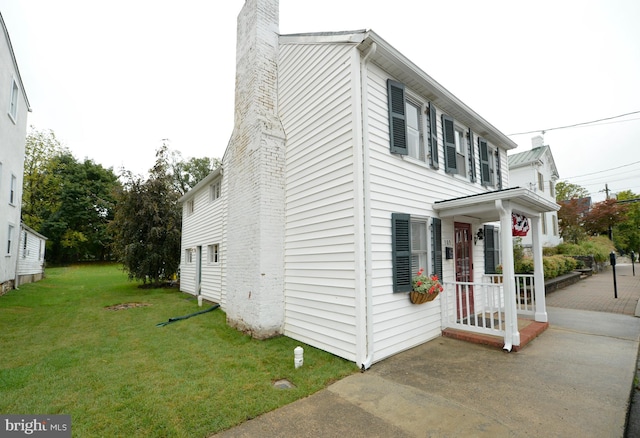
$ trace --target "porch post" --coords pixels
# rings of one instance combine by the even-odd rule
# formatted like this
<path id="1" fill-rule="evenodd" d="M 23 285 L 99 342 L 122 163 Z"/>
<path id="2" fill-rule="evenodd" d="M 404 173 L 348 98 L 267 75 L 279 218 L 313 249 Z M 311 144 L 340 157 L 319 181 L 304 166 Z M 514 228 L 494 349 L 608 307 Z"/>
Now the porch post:
<path id="1" fill-rule="evenodd" d="M 534 216 L 530 218 L 531 222 L 532 240 L 532 249 L 534 265 L 535 310 L 534 319 L 539 322 L 548 322 L 548 319 L 546 309 L 546 303 L 544 277 L 543 261 L 542 242 L 542 236 L 541 221 L 539 216 Z"/>
<path id="2" fill-rule="evenodd" d="M 515 297 L 515 274 L 513 248 L 512 227 L 512 209 L 508 201 L 495 200 L 496 208 L 500 214 L 500 240 L 502 251 L 503 279 L 503 289 L 505 309 L 505 350 L 511 351 L 512 347 L 520 345 L 520 336 L 517 323 L 517 311 Z"/>

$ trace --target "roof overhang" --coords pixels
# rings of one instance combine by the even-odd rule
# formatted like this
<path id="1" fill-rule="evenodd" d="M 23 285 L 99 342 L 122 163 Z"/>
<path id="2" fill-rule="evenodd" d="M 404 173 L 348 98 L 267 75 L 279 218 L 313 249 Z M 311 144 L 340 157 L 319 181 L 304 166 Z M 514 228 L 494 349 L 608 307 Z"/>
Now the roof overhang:
<path id="1" fill-rule="evenodd" d="M 541 196 L 526 188 L 515 187 L 507 189 L 462 197 L 453 199 L 435 202 L 433 207 L 438 213 L 441 219 L 456 216 L 464 216 L 476 218 L 483 222 L 492 222 L 500 219 L 500 212 L 497 206 L 497 200 L 504 206 L 508 206 L 516 213 L 522 214 L 528 217 L 536 217 L 542 213 L 559 210 L 560 206 L 555 202 Z"/>

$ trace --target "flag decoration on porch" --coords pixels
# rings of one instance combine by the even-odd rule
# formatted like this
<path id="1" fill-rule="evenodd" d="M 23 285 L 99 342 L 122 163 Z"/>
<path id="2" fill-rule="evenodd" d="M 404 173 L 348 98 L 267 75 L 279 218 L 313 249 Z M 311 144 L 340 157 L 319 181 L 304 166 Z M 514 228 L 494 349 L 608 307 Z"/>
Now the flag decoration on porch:
<path id="1" fill-rule="evenodd" d="M 512 213 L 512 236 L 526 236 L 529 230 L 529 225 L 528 218 L 522 215 Z"/>

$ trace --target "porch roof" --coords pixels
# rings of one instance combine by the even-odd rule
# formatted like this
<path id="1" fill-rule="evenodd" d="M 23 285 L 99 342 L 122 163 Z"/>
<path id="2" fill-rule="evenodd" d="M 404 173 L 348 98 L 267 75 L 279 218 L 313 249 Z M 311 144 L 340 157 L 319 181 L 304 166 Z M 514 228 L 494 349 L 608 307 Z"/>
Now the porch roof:
<path id="1" fill-rule="evenodd" d="M 495 204 L 498 200 L 504 205 L 508 203 L 514 212 L 528 216 L 537 216 L 541 213 L 559 210 L 560 206 L 555 202 L 547 199 L 526 188 L 515 187 L 506 189 L 467 196 L 435 202 L 433 207 L 439 214 L 441 218 L 457 216 L 465 216 L 477 218 L 483 222 L 489 222 L 496 221 L 500 219 L 498 206 Z"/>

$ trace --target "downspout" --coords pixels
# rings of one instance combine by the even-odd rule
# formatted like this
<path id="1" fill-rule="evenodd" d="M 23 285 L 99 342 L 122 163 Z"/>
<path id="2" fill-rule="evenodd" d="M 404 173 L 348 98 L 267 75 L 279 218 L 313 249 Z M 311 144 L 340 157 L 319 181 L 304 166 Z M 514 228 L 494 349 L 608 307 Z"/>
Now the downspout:
<path id="1" fill-rule="evenodd" d="M 361 121 L 363 173 L 364 230 L 365 260 L 365 311 L 366 317 L 364 327 L 366 338 L 365 357 L 362 362 L 361 368 L 362 372 L 372 365 L 374 348 L 373 327 L 372 266 L 371 231 L 371 203 L 370 180 L 370 164 L 369 141 L 368 118 L 368 94 L 367 65 L 371 56 L 374 55 L 377 49 L 377 44 L 373 42 L 366 53 L 361 60 L 360 72 L 362 116 Z"/>
<path id="2" fill-rule="evenodd" d="M 501 200 L 496 200 L 495 205 L 500 214 L 500 233 L 501 237 L 500 242 L 503 249 L 503 288 L 505 307 L 505 344 L 503 349 L 510 352 L 514 345 L 520 345 L 519 333 L 517 333 L 517 319 L 516 315 L 517 311 L 515 303 L 515 275 L 513 249 L 513 242 L 511 236 L 511 208 L 505 208 Z"/>

